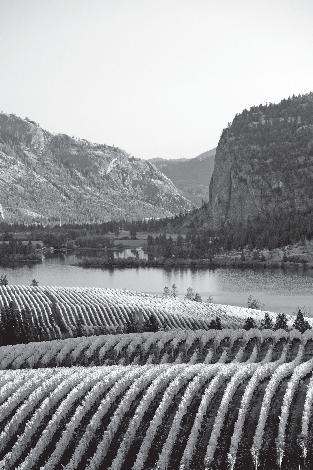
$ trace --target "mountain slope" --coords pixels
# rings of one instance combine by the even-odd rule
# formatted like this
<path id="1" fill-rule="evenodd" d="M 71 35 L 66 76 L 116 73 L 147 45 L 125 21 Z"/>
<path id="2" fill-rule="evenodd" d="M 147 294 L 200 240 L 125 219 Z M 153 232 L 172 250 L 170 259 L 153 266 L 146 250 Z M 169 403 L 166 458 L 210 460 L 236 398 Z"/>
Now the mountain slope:
<path id="1" fill-rule="evenodd" d="M 79 222 L 102 221 L 121 218 L 136 219 L 147 217 L 160 217 L 174 214 L 191 208 L 192 204 L 182 196 L 172 182 L 150 163 L 131 157 L 125 152 L 115 147 L 91 143 L 85 140 L 76 139 L 63 134 L 54 135 L 46 131 L 30 120 L 18 118 L 14 115 L 0 114 L 0 202 L 4 219 L 12 221 L 24 221 L 37 219 L 46 220 L 60 219 L 65 222 Z"/>
<path id="2" fill-rule="evenodd" d="M 289 98 L 282 101 L 278 104 L 261 105 L 244 111 L 235 117 L 231 125 L 223 131 L 216 152 L 214 169 L 210 184 L 210 199 L 209 210 L 214 228 L 219 228 L 225 220 L 235 223 L 241 222 L 245 223 L 248 218 L 252 219 L 261 214 L 273 214 L 288 210 L 299 211 L 305 211 L 313 208 L 313 93 L 305 95 Z"/>
<path id="3" fill-rule="evenodd" d="M 207 201 L 209 196 L 209 183 L 213 170 L 214 165 L 215 149 L 213 149 L 191 159 L 162 159 L 158 158 L 150 160 L 153 164 L 169 178 L 172 180 L 175 185 L 180 191 L 182 195 L 191 201 L 197 206 L 200 206 L 203 200 Z"/>

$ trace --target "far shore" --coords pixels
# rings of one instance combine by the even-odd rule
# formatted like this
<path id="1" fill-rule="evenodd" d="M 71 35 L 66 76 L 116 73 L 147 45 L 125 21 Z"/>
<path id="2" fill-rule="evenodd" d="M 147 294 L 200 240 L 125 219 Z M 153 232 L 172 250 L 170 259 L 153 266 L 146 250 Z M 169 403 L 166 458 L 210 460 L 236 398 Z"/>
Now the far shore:
<path id="1" fill-rule="evenodd" d="M 86 268 L 112 269 L 117 268 L 123 269 L 130 268 L 162 268 L 166 269 L 177 268 L 204 269 L 227 268 L 250 269 L 297 269 L 306 270 L 313 269 L 313 263 L 304 262 L 278 261 L 269 261 L 247 260 L 233 259 L 225 257 L 221 258 L 216 258 L 212 260 L 206 259 L 165 259 L 145 260 L 128 258 L 130 259 L 118 259 L 110 260 L 92 257 L 93 258 L 85 258 L 73 265 Z"/>

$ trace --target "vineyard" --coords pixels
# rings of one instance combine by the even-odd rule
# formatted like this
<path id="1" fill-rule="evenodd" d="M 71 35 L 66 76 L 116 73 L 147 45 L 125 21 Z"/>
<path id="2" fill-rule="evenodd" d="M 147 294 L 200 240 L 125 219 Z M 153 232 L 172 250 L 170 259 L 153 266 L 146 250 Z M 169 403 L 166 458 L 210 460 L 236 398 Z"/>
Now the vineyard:
<path id="1" fill-rule="evenodd" d="M 124 470 L 269 470 L 313 469 L 313 331 L 257 329 L 244 330 L 238 327 L 247 314 L 263 317 L 264 312 L 164 298 L 129 292 L 98 289 L 30 288 L 13 286 L 1 288 L 1 301 L 3 309 L 13 301 L 24 322 L 29 322 L 32 328 L 43 328 L 50 340 L 0 346 L 0 469 L 11 470 L 97 469 Z M 144 317 L 153 315 L 157 320 L 160 331 L 117 334 L 115 327 L 129 321 L 136 312 Z M 90 326 L 104 324 L 112 327 L 113 334 L 105 334 L 62 338 L 65 327 L 72 330 L 79 321 Z M 232 327 L 219 330 L 206 328 L 209 319 L 218 314 Z"/>
<path id="2" fill-rule="evenodd" d="M 219 331 L 213 330 L 201 330 L 191 331 L 173 330 L 166 332 L 162 331 L 155 333 L 140 333 L 117 335 L 107 335 L 73 338 L 0 347 L 0 369 L 44 368 L 49 367 L 88 366 L 113 365 L 143 365 L 169 363 L 186 363 L 190 364 L 201 363 L 207 364 L 220 363 L 239 363 L 248 360 L 255 362 L 269 362 L 274 361 L 283 356 L 291 360 L 297 352 L 301 343 L 304 348 L 304 357 L 313 357 L 313 332 L 309 329 L 304 335 L 295 330 L 288 332 L 281 330 L 276 331 L 252 329 L 248 331 L 240 329 L 236 330 L 224 329 Z"/>
<path id="3" fill-rule="evenodd" d="M 286 362 L 284 353 L 273 362 L 253 362 L 253 354 L 242 363 L 190 364 L 181 363 L 138 366 L 108 366 L 30 369 L 1 371 L 0 418 L 0 468 L 20 469 L 41 468 L 46 470 L 59 468 L 74 469 L 196 469 L 239 469 L 312 468 L 313 462 L 311 411 L 313 398 L 312 359 L 302 363 L 305 346 L 301 344 L 292 361 Z"/>
<path id="4" fill-rule="evenodd" d="M 264 315 L 264 312 L 247 308 L 204 303 L 168 297 L 157 296 L 129 291 L 94 288 L 33 287 L 27 286 L 0 286 L 0 308 L 9 307 L 12 302 L 20 317 L 21 326 L 26 322 L 31 331 L 34 340 L 44 341 L 69 337 L 86 335 L 116 333 L 124 326 L 133 322 L 134 318 L 139 318 L 146 323 L 153 316 L 159 329 L 209 329 L 209 323 L 214 318 L 219 317 L 223 325 L 232 328 L 238 328 L 243 326 L 245 319 L 249 316 L 259 322 Z M 276 314 L 268 312 L 274 319 Z M 287 317 L 290 323 L 292 317 Z"/>

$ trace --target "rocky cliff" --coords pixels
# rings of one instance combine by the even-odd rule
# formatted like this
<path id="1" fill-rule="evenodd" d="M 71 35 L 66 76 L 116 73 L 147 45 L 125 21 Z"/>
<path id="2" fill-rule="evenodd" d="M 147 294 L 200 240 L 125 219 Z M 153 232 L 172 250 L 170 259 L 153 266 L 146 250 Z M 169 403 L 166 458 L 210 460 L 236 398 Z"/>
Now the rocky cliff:
<path id="1" fill-rule="evenodd" d="M 172 180 L 175 185 L 184 197 L 193 202 L 196 207 L 200 207 L 203 201 L 208 201 L 209 195 L 209 184 L 214 165 L 215 149 L 212 149 L 196 157 L 189 159 L 185 158 L 179 159 L 165 159 L 159 158 L 150 160 L 156 167 Z"/>
<path id="2" fill-rule="evenodd" d="M 27 119 L 21 119 L 14 115 L 0 114 L 0 215 L 9 221 L 55 221 L 60 219 L 64 222 L 97 222 L 120 218 L 137 219 L 168 216 L 190 208 L 192 204 L 182 196 L 172 182 L 149 162 L 136 159 L 118 148 L 74 138 L 64 134 L 54 135 L 43 129 L 37 124 Z"/>
<path id="3" fill-rule="evenodd" d="M 241 222 L 245 223 L 248 218 L 254 218 L 258 215 L 288 210 L 304 211 L 313 207 L 313 93 L 305 95 L 289 98 L 277 104 L 261 105 L 244 111 L 235 117 L 233 121 L 222 133 L 216 152 L 214 169 L 210 184 L 210 198 L 209 211 L 214 228 L 219 228 L 225 220 L 235 223 Z"/>

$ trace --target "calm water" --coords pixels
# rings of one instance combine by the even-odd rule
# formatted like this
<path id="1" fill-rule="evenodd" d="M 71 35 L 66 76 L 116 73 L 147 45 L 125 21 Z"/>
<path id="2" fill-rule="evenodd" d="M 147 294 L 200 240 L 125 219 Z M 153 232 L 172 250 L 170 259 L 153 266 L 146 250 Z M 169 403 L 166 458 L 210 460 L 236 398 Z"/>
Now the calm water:
<path id="1" fill-rule="evenodd" d="M 119 288 L 158 293 L 162 292 L 165 285 L 170 286 L 175 282 L 179 294 L 184 294 L 189 286 L 199 293 L 203 299 L 211 295 L 216 303 L 239 305 L 246 306 L 247 299 L 250 294 L 257 298 L 265 304 L 265 308 L 272 311 L 293 312 L 298 306 L 305 307 L 308 313 L 313 314 L 313 273 L 296 272 L 248 270 L 224 269 L 191 271 L 190 269 L 167 271 L 159 268 L 118 269 L 112 270 L 86 269 L 70 265 L 76 261 L 75 256 L 69 256 L 62 258 L 48 259 L 41 264 L 29 267 L 9 268 L 0 268 L 0 273 L 6 273 L 10 284 L 29 284 L 34 277 L 42 285 L 77 286 L 89 286 L 115 288 Z"/>

